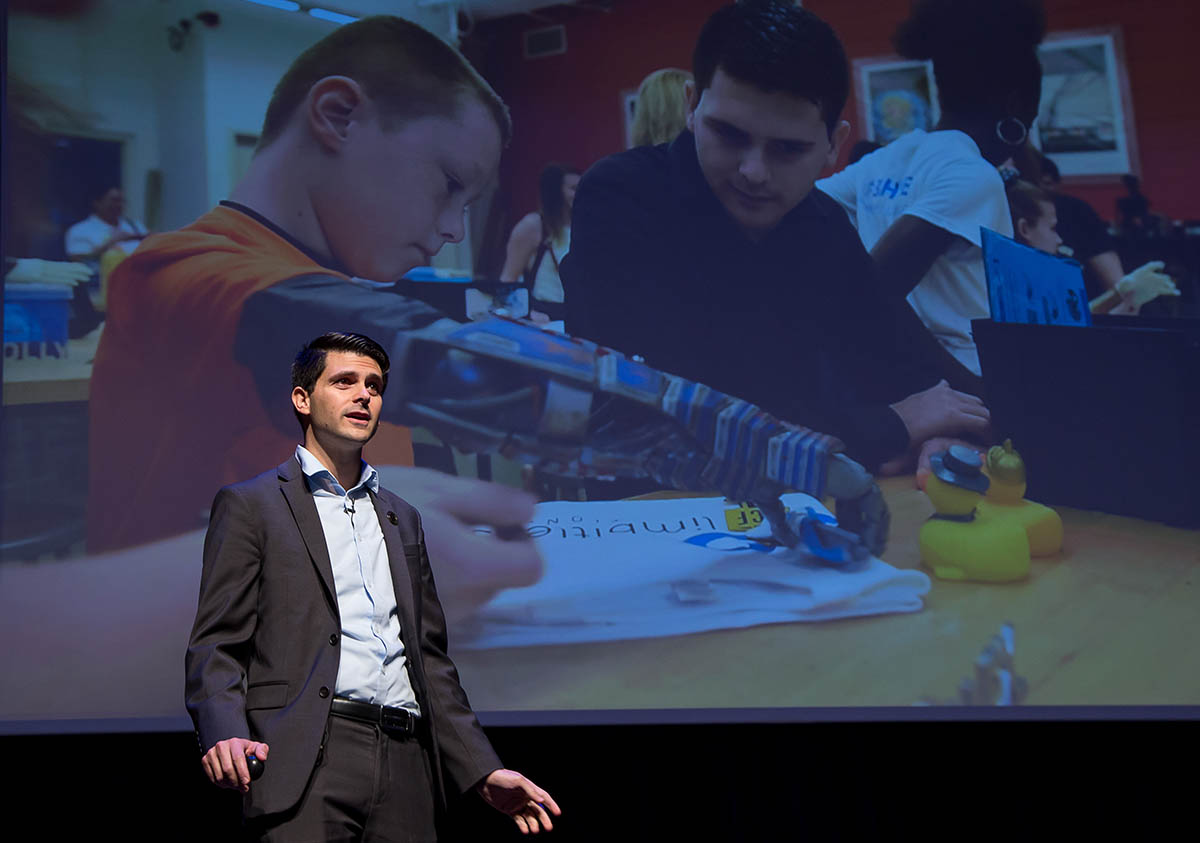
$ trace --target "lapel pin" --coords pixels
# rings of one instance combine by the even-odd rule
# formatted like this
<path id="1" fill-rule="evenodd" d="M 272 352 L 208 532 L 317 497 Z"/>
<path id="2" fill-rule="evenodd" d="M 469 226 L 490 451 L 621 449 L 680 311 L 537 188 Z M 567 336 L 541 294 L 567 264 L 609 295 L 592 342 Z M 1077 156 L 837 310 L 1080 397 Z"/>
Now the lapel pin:
<path id="1" fill-rule="evenodd" d="M 387 511 L 386 515 L 389 521 L 393 525 L 398 525 L 398 519 L 396 515 L 393 511 Z"/>

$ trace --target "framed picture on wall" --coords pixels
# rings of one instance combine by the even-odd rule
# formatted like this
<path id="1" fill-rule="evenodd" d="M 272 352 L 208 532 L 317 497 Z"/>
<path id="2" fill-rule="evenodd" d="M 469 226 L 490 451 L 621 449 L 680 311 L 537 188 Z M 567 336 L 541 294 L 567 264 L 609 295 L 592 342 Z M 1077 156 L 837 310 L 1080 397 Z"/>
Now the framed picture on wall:
<path id="1" fill-rule="evenodd" d="M 856 94 L 860 121 L 865 139 L 885 144 L 914 129 L 930 130 L 937 122 L 940 114 L 931 63 L 923 61 L 911 61 L 892 56 L 856 59 L 853 63 Z"/>
<path id="2" fill-rule="evenodd" d="M 1108 28 L 1049 34 L 1039 49 L 1043 72 L 1041 101 L 1037 123 L 1032 132 L 1035 144 L 1056 163 L 1063 177 L 1077 181 L 1104 180 L 1139 172 L 1132 105 L 1121 37 L 1119 28 Z"/>

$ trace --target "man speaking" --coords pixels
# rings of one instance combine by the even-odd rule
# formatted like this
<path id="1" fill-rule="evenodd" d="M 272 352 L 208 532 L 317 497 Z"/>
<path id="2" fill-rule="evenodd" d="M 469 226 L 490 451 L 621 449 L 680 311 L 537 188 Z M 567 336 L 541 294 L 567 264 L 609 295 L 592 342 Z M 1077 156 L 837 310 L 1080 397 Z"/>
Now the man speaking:
<path id="1" fill-rule="evenodd" d="M 186 700 L 202 747 L 204 772 L 213 783 L 243 791 L 248 830 L 262 840 L 433 840 L 448 784 L 459 793 L 474 788 L 489 804 L 512 817 L 522 832 L 549 830 L 559 810 L 550 795 L 517 772 L 504 769 L 472 712 L 447 651 L 445 622 L 429 565 L 420 516 L 406 501 L 379 486 L 376 471 L 362 459 L 362 450 L 378 428 L 390 362 L 382 347 L 362 334 L 328 333 L 304 345 L 292 367 L 292 402 L 305 443 L 282 465 L 251 480 L 221 489 L 215 499 L 205 545 L 198 609 L 186 656 Z M 266 772 L 252 784 L 247 759 L 251 755 L 266 762 Z"/>

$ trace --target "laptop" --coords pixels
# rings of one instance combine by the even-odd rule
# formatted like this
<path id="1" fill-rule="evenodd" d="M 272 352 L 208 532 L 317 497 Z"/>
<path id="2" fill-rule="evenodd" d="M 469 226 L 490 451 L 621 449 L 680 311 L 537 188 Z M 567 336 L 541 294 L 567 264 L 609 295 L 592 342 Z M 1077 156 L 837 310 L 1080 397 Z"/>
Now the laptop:
<path id="1" fill-rule="evenodd" d="M 1061 325 L 1082 327 L 1092 324 L 1081 266 L 1077 262 L 1040 251 L 985 228 L 981 228 L 983 249 L 991 317 L 997 322 L 1018 322 L 1026 324 Z"/>
<path id="2" fill-rule="evenodd" d="M 1200 319 L 1087 316 L 1085 325 L 1070 312 L 1068 295 L 1077 278 L 1082 291 L 1082 273 L 1054 256 L 1035 252 L 985 229 L 985 261 L 990 297 L 1008 285 L 1016 278 L 1033 281 L 1029 288 L 1040 290 L 1059 285 L 1043 296 L 1061 305 L 1054 322 L 1044 319 L 1055 307 L 1005 308 L 1002 321 L 994 304 L 993 318 L 972 321 L 996 440 L 1010 438 L 1027 463 L 1029 500 L 1129 516 L 1185 527 L 1200 526 Z M 1031 300 L 1043 301 L 1037 291 Z"/>

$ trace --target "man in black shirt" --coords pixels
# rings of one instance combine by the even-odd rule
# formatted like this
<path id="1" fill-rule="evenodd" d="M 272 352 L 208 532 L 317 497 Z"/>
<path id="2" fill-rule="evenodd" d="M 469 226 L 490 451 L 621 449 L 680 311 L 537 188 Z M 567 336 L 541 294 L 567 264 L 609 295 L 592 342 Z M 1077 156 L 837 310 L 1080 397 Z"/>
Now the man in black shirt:
<path id="1" fill-rule="evenodd" d="M 811 186 L 822 170 L 833 163 L 850 127 L 839 118 L 848 90 L 847 60 L 835 33 L 824 22 L 786 0 L 760 0 L 721 8 L 703 27 L 694 55 L 695 84 L 689 91 L 688 129 L 668 145 L 634 149 L 599 162 L 582 178 L 574 206 L 571 250 L 562 266 L 569 332 L 644 358 L 648 364 L 751 400 L 773 414 L 839 436 L 851 456 L 871 468 L 890 462 L 894 469 L 931 437 L 986 433 L 988 413 L 980 400 L 939 383 L 927 349 L 912 342 L 874 280 L 873 265 L 843 210 Z"/>

